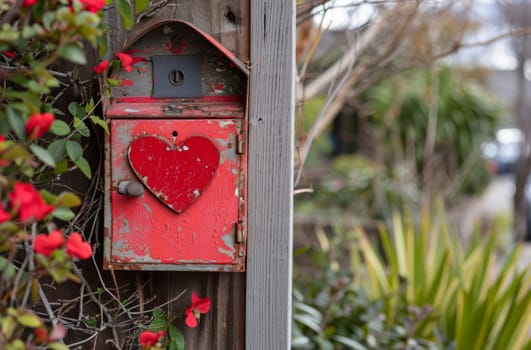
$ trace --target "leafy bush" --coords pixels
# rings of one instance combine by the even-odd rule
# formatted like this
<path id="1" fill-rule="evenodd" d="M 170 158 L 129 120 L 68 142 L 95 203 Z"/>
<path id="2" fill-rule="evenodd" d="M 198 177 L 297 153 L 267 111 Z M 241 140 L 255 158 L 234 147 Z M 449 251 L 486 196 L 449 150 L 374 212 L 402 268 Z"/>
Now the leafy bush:
<path id="1" fill-rule="evenodd" d="M 459 78 L 455 72 L 448 68 L 443 68 L 430 71 L 419 71 L 411 72 L 383 82 L 369 89 L 365 96 L 370 108 L 372 117 L 370 123 L 374 139 L 383 145 L 386 165 L 391 166 L 410 161 L 414 166 L 420 185 L 435 188 L 451 186 L 452 195 L 458 194 L 459 187 L 468 191 L 479 192 L 488 182 L 485 165 L 477 166 L 480 156 L 480 144 L 494 133 L 500 118 L 500 109 L 494 98 L 488 95 L 477 86 Z M 430 172 L 429 184 L 423 182 L 427 180 L 424 175 L 427 170 Z M 457 180 L 456 184 L 451 183 Z"/>
<path id="2" fill-rule="evenodd" d="M 424 317 L 422 313 L 411 310 L 402 309 L 401 318 L 391 325 L 387 325 L 382 302 L 368 299 L 363 290 L 354 286 L 348 275 L 331 271 L 327 271 L 310 286 L 305 286 L 306 296 L 296 289 L 294 293 L 294 303 L 292 349 L 352 349 L 356 350 L 375 349 L 437 349 L 431 341 L 412 336 L 415 326 Z"/>
<path id="3" fill-rule="evenodd" d="M 419 195 L 417 186 L 412 181 L 408 181 L 398 168 L 393 171 L 388 171 L 382 166 L 371 161 L 360 155 L 342 155 L 332 160 L 330 174 L 321 179 L 315 189 L 315 193 L 311 196 L 297 198 L 297 204 L 299 209 L 311 210 L 316 208 L 329 211 L 334 210 L 345 215 L 359 218 L 375 220 L 384 218 L 391 207 L 411 207 L 416 205 Z"/>
<path id="4" fill-rule="evenodd" d="M 390 230 L 381 225 L 378 237 L 370 236 L 359 229 L 344 229 L 338 223 L 328 235 L 322 228 L 314 231 L 320 248 L 307 248 L 296 252 L 315 255 L 310 266 L 296 266 L 305 273 L 295 273 L 292 348 L 297 349 L 388 349 L 520 350 L 529 349 L 531 342 L 528 331 L 531 323 L 531 282 L 528 269 L 518 270 L 520 246 L 510 252 L 503 261 L 497 261 L 496 243 L 498 238 L 495 234 L 475 237 L 465 249 L 456 234 L 452 232 L 443 215 L 426 214 L 420 217 L 417 225 L 411 218 L 403 219 L 395 214 Z"/>
<path id="5" fill-rule="evenodd" d="M 352 240 L 357 232 L 338 224 L 329 235 L 323 229 L 317 228 L 315 232 L 319 247 L 305 247 L 294 253 L 299 258 L 303 255 L 311 255 L 310 267 L 299 264 L 295 270 L 292 340 L 293 349 L 406 349 L 416 350 L 425 349 L 436 349 L 435 344 L 429 340 L 414 335 L 414 330 L 427 313 L 420 308 L 406 307 L 400 310 L 400 316 L 388 323 L 383 301 L 370 298 L 356 281 L 356 276 L 350 273 L 348 260 L 357 245 Z"/>

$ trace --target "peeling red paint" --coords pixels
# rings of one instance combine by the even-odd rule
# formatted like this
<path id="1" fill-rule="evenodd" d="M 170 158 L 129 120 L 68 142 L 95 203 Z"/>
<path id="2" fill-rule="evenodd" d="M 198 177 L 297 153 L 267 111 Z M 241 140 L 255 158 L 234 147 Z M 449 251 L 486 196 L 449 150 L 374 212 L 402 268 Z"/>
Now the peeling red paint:
<path id="1" fill-rule="evenodd" d="M 172 43 L 171 42 L 167 42 L 165 46 L 167 50 L 176 55 L 180 54 L 185 48 L 186 46 L 186 41 L 184 40 L 182 40 L 177 47 L 178 48 L 174 48 Z"/>
<path id="2" fill-rule="evenodd" d="M 106 269 L 155 270 L 239 271 L 245 271 L 247 229 L 246 220 L 247 176 L 247 95 L 249 71 L 245 64 L 210 36 L 189 23 L 181 21 L 163 20 L 131 39 L 121 52 L 138 55 L 139 67 L 133 72 L 119 72 L 117 79 L 129 79 L 135 82 L 133 86 L 112 88 L 110 98 L 104 98 L 105 115 L 110 125 L 111 134 L 105 136 L 106 163 L 105 168 L 105 200 L 104 265 Z M 195 56 L 201 59 L 201 96 L 192 98 L 153 98 L 153 78 L 152 55 L 180 55 Z M 194 139 L 209 140 L 216 151 L 211 153 L 205 143 L 199 147 L 215 159 L 209 165 L 216 164 L 217 169 L 205 174 L 191 166 L 182 165 L 187 161 L 173 155 Z M 118 194 L 118 186 L 123 181 L 136 181 L 144 184 L 145 191 L 139 198 Z M 149 151 L 143 143 L 137 149 L 134 143 L 150 137 L 165 141 Z M 207 178 L 207 185 L 197 185 L 196 179 Z M 184 192 L 187 199 L 173 200 Z M 152 160 L 161 155 L 158 167 Z M 184 167 L 182 174 L 173 170 Z M 158 177 L 154 184 L 148 180 Z"/>
<path id="3" fill-rule="evenodd" d="M 187 103 L 142 103 L 124 102 L 122 103 L 113 103 L 107 110 L 105 115 L 109 118 L 174 118 L 178 117 L 199 118 L 210 118 L 214 119 L 223 118 L 244 118 L 244 109 L 240 103 L 199 103 L 195 104 Z"/>
<path id="4" fill-rule="evenodd" d="M 229 150 L 223 140 L 235 140 L 239 126 L 238 120 L 225 120 L 213 122 L 209 120 L 160 120 L 155 123 L 148 120 L 112 120 L 111 124 L 112 162 L 112 184 L 127 180 L 136 180 L 136 177 L 130 169 L 126 154 L 132 140 L 145 134 L 159 135 L 169 139 L 174 130 L 178 132 L 177 142 L 199 134 L 209 138 L 220 151 L 220 161 L 219 166 L 207 189 L 197 201 L 179 215 L 162 204 L 151 192 L 145 192 L 144 196 L 136 198 L 120 195 L 114 187 L 111 194 L 113 223 L 112 232 L 112 263 L 142 262 L 149 263 L 159 262 L 164 264 L 187 263 L 236 264 L 238 259 L 237 244 L 233 241 L 228 246 L 223 237 L 227 235 L 232 235 L 239 218 L 240 200 L 235 194 L 239 185 L 239 174 L 232 171 L 234 168 L 241 169 L 240 159 L 235 154 L 234 147 Z M 124 178 L 116 178 L 117 173 Z M 151 208 L 152 212 L 147 211 L 146 207 Z"/>
<path id="5" fill-rule="evenodd" d="M 113 103 L 181 103 L 198 104 L 221 103 L 239 103 L 241 104 L 245 102 L 245 97 L 243 96 L 232 95 L 228 96 L 224 95 L 218 95 L 216 96 L 206 96 L 199 98 L 156 98 L 144 96 L 120 97 L 112 99 Z"/>

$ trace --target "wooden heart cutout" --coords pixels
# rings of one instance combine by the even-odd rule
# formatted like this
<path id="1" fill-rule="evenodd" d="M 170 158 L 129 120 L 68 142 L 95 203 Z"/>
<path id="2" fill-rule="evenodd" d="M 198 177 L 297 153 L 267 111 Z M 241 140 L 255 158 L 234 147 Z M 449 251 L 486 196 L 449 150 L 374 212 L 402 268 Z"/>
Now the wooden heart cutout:
<path id="1" fill-rule="evenodd" d="M 175 212 L 181 213 L 189 207 L 205 190 L 211 181 L 218 167 L 220 154 L 214 143 L 207 138 L 199 136 L 194 136 L 186 139 L 176 145 L 171 144 L 167 139 L 157 136 L 149 135 L 139 137 L 131 142 L 128 151 L 129 162 L 134 172 L 147 189 L 162 202 Z"/>

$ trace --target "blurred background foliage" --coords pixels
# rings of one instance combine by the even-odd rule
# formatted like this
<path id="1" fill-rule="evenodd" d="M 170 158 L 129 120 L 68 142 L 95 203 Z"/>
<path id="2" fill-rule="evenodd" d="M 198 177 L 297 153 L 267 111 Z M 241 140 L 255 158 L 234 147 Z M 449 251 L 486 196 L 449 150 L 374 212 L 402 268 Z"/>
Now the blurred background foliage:
<path id="1" fill-rule="evenodd" d="M 485 225 L 476 227 L 475 236 L 466 238 L 457 229 L 455 219 L 443 212 L 442 207 L 454 208 L 485 190 L 491 179 L 479 146 L 493 136 L 498 128 L 507 123 L 505 107 L 482 87 L 486 74 L 480 69 L 458 69 L 446 66 L 431 65 L 380 79 L 346 103 L 322 135 L 314 139 L 298 187 L 303 190 L 295 196 L 295 256 L 292 349 L 342 349 L 479 349 L 531 349 L 531 342 L 528 332 L 531 320 L 531 287 L 528 270 L 517 267 L 520 251 L 505 239 L 512 223 L 505 215 L 497 216 Z M 297 129 L 300 141 L 306 137 L 326 101 L 325 96 L 318 96 L 304 101 L 303 118 L 298 119 Z"/>
<path id="2" fill-rule="evenodd" d="M 372 86 L 355 101 L 351 102 L 336 119 L 325 137 L 317 138 L 309 155 L 305 173 L 307 182 L 314 184 L 314 194 L 296 196 L 296 206 L 303 214 L 313 210 L 348 214 L 366 220 L 382 219 L 389 213 L 391 208 L 418 207 L 425 193 L 441 195 L 450 201 L 458 201 L 460 196 L 480 193 L 491 180 L 480 153 L 480 144 L 493 135 L 500 123 L 502 112 L 502 107 L 475 82 L 462 76 L 448 67 L 408 72 L 383 81 Z M 305 124 L 310 125 L 323 99 L 315 98 L 305 104 Z"/>

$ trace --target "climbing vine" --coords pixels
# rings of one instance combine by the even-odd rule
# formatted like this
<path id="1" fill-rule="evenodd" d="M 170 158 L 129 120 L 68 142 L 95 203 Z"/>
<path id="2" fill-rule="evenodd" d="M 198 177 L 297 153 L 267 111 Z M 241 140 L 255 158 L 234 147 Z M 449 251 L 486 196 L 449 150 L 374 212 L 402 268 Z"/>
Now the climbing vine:
<path id="1" fill-rule="evenodd" d="M 99 219 L 101 212 L 101 160 L 90 163 L 85 151 L 88 146 L 102 148 L 101 134 L 109 131 L 106 122 L 98 115 L 101 101 L 94 92 L 95 75 L 105 76 L 109 85 L 128 84 L 106 77 L 110 62 L 103 60 L 97 65 L 91 78 L 84 80 L 80 77 L 81 67 L 88 65 L 87 52 L 96 50 L 102 55 L 106 50 L 105 25 L 103 18 L 104 0 L 7 0 L 0 4 L 0 170 L 0 348 L 8 350 L 48 348 L 57 350 L 94 345 L 99 336 L 105 337 L 106 343 L 118 349 L 184 349 L 184 339 L 179 329 L 171 323 L 178 317 L 184 316 L 188 327 L 196 327 L 200 315 L 210 310 L 210 300 L 192 293 L 190 306 L 180 315 L 165 314 L 158 307 L 145 311 L 143 306 L 146 302 L 139 291 L 124 299 L 115 280 L 112 287 L 100 271 L 101 265 L 95 257 L 100 247 L 98 240 Z M 117 0 L 111 4 L 121 14 L 125 28 L 131 28 L 133 12 L 127 1 Z M 50 296 L 61 284 L 80 291 L 70 300 L 55 301 Z M 118 53 L 110 65 L 118 69 L 127 69 L 136 62 L 125 53 Z M 88 183 L 83 191 L 67 186 L 64 178 L 75 179 L 74 183 Z M 98 277 L 98 288 L 87 282 L 86 269 Z M 69 340 L 68 332 L 82 334 Z M 145 2 L 135 4 L 145 8 Z"/>

